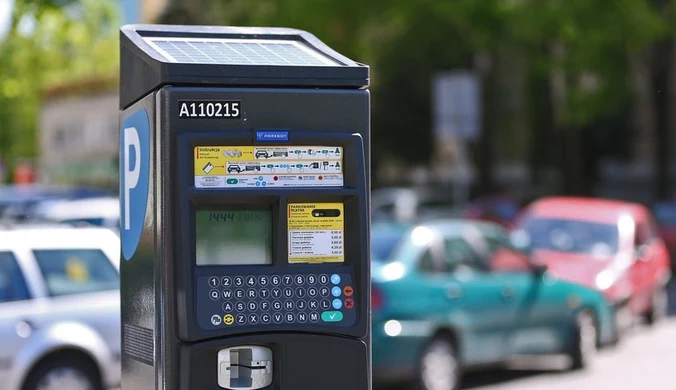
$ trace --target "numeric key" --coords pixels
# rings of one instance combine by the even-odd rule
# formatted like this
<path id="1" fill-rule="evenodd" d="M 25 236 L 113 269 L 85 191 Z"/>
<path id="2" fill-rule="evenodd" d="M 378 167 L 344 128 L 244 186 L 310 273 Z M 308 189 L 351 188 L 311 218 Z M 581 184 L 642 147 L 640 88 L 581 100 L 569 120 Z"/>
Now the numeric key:
<path id="1" fill-rule="evenodd" d="M 282 279 L 284 284 L 284 285 L 289 286 L 293 283 L 293 277 L 290 275 L 284 275 Z"/>
<path id="2" fill-rule="evenodd" d="M 229 277 L 226 276 L 221 278 L 221 285 L 224 287 L 229 287 L 232 285 L 232 281 L 230 277 Z"/>

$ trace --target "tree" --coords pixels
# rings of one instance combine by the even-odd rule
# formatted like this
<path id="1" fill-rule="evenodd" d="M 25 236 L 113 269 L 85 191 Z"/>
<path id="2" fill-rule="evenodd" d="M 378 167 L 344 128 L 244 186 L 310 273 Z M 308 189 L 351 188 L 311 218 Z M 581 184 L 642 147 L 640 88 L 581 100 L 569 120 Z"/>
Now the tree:
<path id="1" fill-rule="evenodd" d="M 36 154 L 36 128 L 42 94 L 48 88 L 86 78 L 116 75 L 118 63 L 117 34 L 117 11 L 112 0 L 15 0 L 10 29 L 4 41 L 0 42 L 0 72 L 2 79 L 0 86 L 0 155 L 6 159 L 10 167 L 18 158 L 33 158 Z"/>
<path id="2" fill-rule="evenodd" d="M 457 68 L 475 68 L 477 53 L 489 61 L 483 73 L 485 103 L 483 136 L 473 149 L 485 185 L 491 183 L 490 173 L 498 156 L 498 147 L 514 138 L 514 132 L 524 132 L 530 139 L 530 161 L 534 170 L 553 168 L 562 174 L 560 192 L 588 193 L 599 160 L 606 155 L 624 153 L 631 140 L 625 136 L 632 130 L 631 111 L 640 95 L 631 81 L 634 75 L 632 59 L 653 47 L 655 43 L 675 34 L 667 12 L 662 12 L 653 5 L 654 0 L 596 0 L 578 1 L 556 0 L 465 0 L 412 2 L 408 1 L 312 0 L 235 0 L 212 2 L 205 0 L 173 0 L 182 11 L 173 14 L 180 18 L 181 12 L 189 13 L 194 23 L 242 25 L 278 25 L 309 30 L 342 53 L 370 64 L 372 69 L 374 161 L 390 155 L 408 165 L 428 162 L 433 146 L 430 82 L 435 72 Z M 504 80 L 513 76 L 504 71 L 503 62 L 511 58 L 522 59 L 525 101 L 520 113 L 512 114 Z M 515 121 L 516 125 L 504 125 L 511 114 L 531 119 Z M 671 6 L 676 0 L 667 0 Z"/>

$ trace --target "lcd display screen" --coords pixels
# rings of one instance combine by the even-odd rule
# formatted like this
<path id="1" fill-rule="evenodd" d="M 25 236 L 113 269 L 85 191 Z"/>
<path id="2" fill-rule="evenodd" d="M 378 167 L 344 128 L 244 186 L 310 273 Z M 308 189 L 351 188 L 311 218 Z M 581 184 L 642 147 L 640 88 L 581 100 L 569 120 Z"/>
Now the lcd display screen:
<path id="1" fill-rule="evenodd" d="M 195 219 L 196 227 L 196 262 L 198 266 L 215 265 L 254 265 L 271 264 L 272 258 L 272 216 L 270 210 L 256 209 L 246 210 L 242 209 L 236 210 L 214 210 L 197 210 Z"/>

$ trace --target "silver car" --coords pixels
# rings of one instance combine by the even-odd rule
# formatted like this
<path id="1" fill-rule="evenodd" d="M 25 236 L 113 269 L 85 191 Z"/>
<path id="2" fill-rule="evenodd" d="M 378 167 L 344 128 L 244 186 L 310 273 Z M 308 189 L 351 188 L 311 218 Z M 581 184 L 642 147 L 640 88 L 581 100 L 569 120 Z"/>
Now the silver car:
<path id="1" fill-rule="evenodd" d="M 7 390 L 99 390 L 120 385 L 120 364 L 119 238 L 109 229 L 89 228 L 56 228 L 22 228 L 18 230 L 0 231 L 0 388 Z"/>

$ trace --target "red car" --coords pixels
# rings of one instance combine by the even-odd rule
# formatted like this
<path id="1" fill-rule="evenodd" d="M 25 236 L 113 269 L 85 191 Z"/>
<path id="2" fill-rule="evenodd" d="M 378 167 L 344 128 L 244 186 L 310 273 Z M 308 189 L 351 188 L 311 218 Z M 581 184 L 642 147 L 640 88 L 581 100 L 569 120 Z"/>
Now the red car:
<path id="1" fill-rule="evenodd" d="M 661 202 L 656 204 L 655 204 L 652 211 L 656 218 L 660 234 L 670 252 L 672 264 L 672 270 L 676 270 L 676 202 Z"/>
<path id="2" fill-rule="evenodd" d="M 516 232 L 525 233 L 534 261 L 545 265 L 553 276 L 602 290 L 615 307 L 620 327 L 624 329 L 633 316 L 643 316 L 650 325 L 666 314 L 667 306 L 666 284 L 671 276 L 669 254 L 664 242 L 660 237 L 651 213 L 646 207 L 633 203 L 587 198 L 551 197 L 537 201 L 527 207 L 516 222 Z"/>

